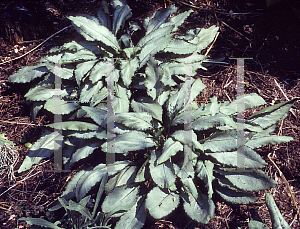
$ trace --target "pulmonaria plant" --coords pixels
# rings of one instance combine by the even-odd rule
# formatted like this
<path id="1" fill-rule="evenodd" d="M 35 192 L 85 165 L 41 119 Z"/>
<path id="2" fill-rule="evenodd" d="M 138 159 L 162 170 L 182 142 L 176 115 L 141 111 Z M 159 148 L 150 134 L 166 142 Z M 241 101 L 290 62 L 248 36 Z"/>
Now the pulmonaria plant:
<path id="1" fill-rule="evenodd" d="M 53 144 L 57 138 L 63 138 L 63 163 L 66 169 L 75 168 L 93 155 L 105 154 L 110 147 L 107 142 L 108 122 L 106 101 L 113 100 L 115 138 L 113 142 L 114 153 L 126 155 L 135 151 L 144 155 L 143 159 L 136 162 L 126 160 L 107 165 L 100 161 L 97 166 L 81 170 L 74 175 L 67 185 L 62 197 L 66 202 L 74 198 L 80 203 L 96 185 L 108 176 L 105 186 L 105 198 L 101 205 L 101 211 L 107 216 L 119 218 L 114 228 L 142 228 L 148 213 L 156 219 L 167 216 L 182 202 L 185 211 L 190 218 L 201 223 L 207 223 L 215 213 L 214 194 L 233 204 L 247 204 L 258 200 L 252 192 L 268 189 L 275 186 L 276 182 L 259 169 L 267 164 L 254 149 L 264 145 L 291 141 L 292 137 L 270 135 L 279 120 L 284 119 L 295 100 L 290 101 L 265 108 L 245 120 L 244 170 L 238 170 L 237 157 L 236 132 L 237 115 L 236 108 L 239 101 L 243 100 L 247 109 L 266 104 L 264 100 L 255 93 L 239 97 L 233 102 L 219 104 L 215 96 L 207 106 L 199 106 L 194 100 L 205 87 L 201 80 L 192 78 L 198 68 L 204 68 L 201 62 L 210 61 L 200 53 L 213 41 L 219 28 L 215 26 L 205 29 L 198 28 L 189 30 L 183 36 L 174 33 L 190 14 L 192 10 L 170 17 L 177 9 L 174 5 L 157 11 L 142 23 L 146 34 L 134 45 L 130 35 L 140 27 L 132 22 L 127 22 L 131 15 L 131 10 L 125 1 L 111 1 L 111 8 L 115 9 L 111 19 L 109 12 L 109 6 L 106 1 L 102 1 L 97 17 L 86 15 L 68 17 L 71 21 L 74 27 L 85 40 L 73 41 L 53 49 L 43 57 L 38 65 L 24 68 L 9 78 L 10 82 L 25 83 L 35 80 L 40 80 L 25 96 L 32 104 L 32 116 L 34 120 L 41 107 L 55 114 L 61 114 L 63 121 L 58 123 L 62 130 L 62 135 L 52 130 L 57 123 L 47 125 L 42 137 L 31 147 L 18 172 L 27 171 L 33 164 L 37 164 L 44 158 L 49 158 L 59 146 Z M 60 64 L 63 90 L 58 90 L 62 97 L 57 97 L 54 88 L 55 72 Z M 108 85 L 113 78 L 115 92 L 110 91 Z M 61 201 L 55 208 L 66 207 L 65 202 Z M 151 188 L 147 188 L 145 182 L 152 182 Z M 59 103 L 61 113 L 56 112 Z M 202 139 L 204 133 L 207 137 Z"/>

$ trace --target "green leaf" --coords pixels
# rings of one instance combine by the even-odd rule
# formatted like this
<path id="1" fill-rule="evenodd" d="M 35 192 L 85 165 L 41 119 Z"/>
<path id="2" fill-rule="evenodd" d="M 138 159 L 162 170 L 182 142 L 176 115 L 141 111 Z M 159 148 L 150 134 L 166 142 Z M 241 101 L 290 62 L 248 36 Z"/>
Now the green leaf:
<path id="1" fill-rule="evenodd" d="M 107 195 L 104 200 L 101 207 L 103 212 L 107 214 L 119 206 L 122 206 L 122 210 L 128 210 L 132 208 L 136 201 L 138 197 L 138 194 L 140 186 L 126 185 L 123 186 L 114 188 L 114 190 Z M 118 217 L 124 213 L 118 213 L 114 215 L 114 217 Z"/>
<path id="2" fill-rule="evenodd" d="M 26 97 L 27 100 L 38 101 L 45 101 L 54 96 L 55 95 L 61 95 L 62 97 L 68 95 L 67 91 L 65 90 L 59 90 L 54 89 L 53 84 L 46 84 L 43 86 L 37 85 L 36 87 L 32 88 L 26 93 L 24 97 Z"/>
<path id="3" fill-rule="evenodd" d="M 160 51 L 166 48 L 172 38 L 172 36 L 173 35 L 169 34 L 163 37 L 157 38 L 154 40 L 152 40 L 144 46 L 143 46 L 141 51 L 138 57 L 139 57 L 140 63 L 140 67 L 141 69 L 144 65 L 149 59 L 151 55 L 154 55 Z"/>
<path id="4" fill-rule="evenodd" d="M 152 117 L 160 121 L 162 121 L 162 116 L 163 110 L 161 105 L 146 97 L 141 97 L 137 98 L 137 101 L 133 100 L 131 102 L 131 106 L 135 112 L 139 113 L 140 112 L 145 112 L 149 113 Z"/>
<path id="5" fill-rule="evenodd" d="M 40 101 L 33 101 L 32 105 L 31 103 L 30 115 L 32 120 L 35 120 L 37 116 L 37 115 L 42 108 L 43 108 L 44 104 L 43 100 L 42 102 Z"/>
<path id="6" fill-rule="evenodd" d="M 168 45 L 164 50 L 164 52 L 171 52 L 177 54 L 190 54 L 196 51 L 196 46 L 193 44 L 187 42 L 183 40 L 177 39 L 172 39 L 170 43 Z"/>
<path id="7" fill-rule="evenodd" d="M 139 131 L 133 131 L 119 135 L 115 138 L 114 143 L 115 153 L 126 153 L 130 151 L 142 150 L 143 149 L 154 146 L 156 144 L 155 143 L 151 138 L 147 138 L 147 134 L 143 132 Z M 107 152 L 107 143 L 103 143 L 102 148 L 103 152 Z"/>
<path id="8" fill-rule="evenodd" d="M 82 63 L 77 64 L 76 67 L 75 72 L 74 70 L 75 74 L 75 78 L 78 85 L 79 86 L 81 85 L 81 81 L 93 67 L 96 63 L 99 60 L 95 60 L 91 61 L 87 61 Z"/>
<path id="9" fill-rule="evenodd" d="M 110 30 L 111 28 L 111 21 L 109 15 L 108 5 L 106 0 L 102 0 L 101 2 L 101 6 L 99 8 L 97 12 L 97 16 L 101 24 Z"/>
<path id="10" fill-rule="evenodd" d="M 100 164 L 92 170 L 85 172 L 79 179 L 76 186 L 76 200 L 79 201 L 83 199 L 90 190 L 90 189 L 96 185 L 96 183 L 100 182 L 103 178 L 107 172 L 106 164 Z"/>
<path id="11" fill-rule="evenodd" d="M 250 220 L 248 224 L 249 229 L 269 229 L 269 227 L 261 222 L 254 220 Z"/>
<path id="12" fill-rule="evenodd" d="M 267 164 L 256 151 L 246 146 L 244 146 L 244 153 L 245 159 L 244 164 L 245 168 L 262 168 L 266 166 Z M 218 163 L 229 166 L 236 167 L 238 166 L 237 161 L 237 151 L 232 151 L 230 152 L 221 152 L 205 153 L 205 154 L 214 158 Z"/>
<path id="13" fill-rule="evenodd" d="M 175 141 L 171 138 L 168 138 L 166 142 L 164 144 L 162 151 L 162 155 L 158 158 L 157 163 L 158 165 L 170 159 L 172 155 L 173 156 L 176 155 L 178 151 L 183 151 L 183 146 L 179 141 Z"/>
<path id="14" fill-rule="evenodd" d="M 48 72 L 47 68 L 41 63 L 33 66 L 27 66 L 20 69 L 15 73 L 8 78 L 8 82 L 13 83 L 26 83 L 30 82 L 36 78 L 42 77 L 44 75 Z"/>
<path id="15" fill-rule="evenodd" d="M 93 96 L 94 95 L 99 92 L 102 87 L 103 87 L 103 82 L 101 81 L 96 82 L 98 83 L 93 84 L 90 82 L 85 83 L 85 84 L 80 87 L 81 91 L 80 92 L 80 96 L 79 100 L 82 102 L 89 102 Z"/>
<path id="16" fill-rule="evenodd" d="M 79 62 L 83 62 L 91 60 L 95 60 L 97 58 L 95 54 L 89 50 L 83 49 L 83 46 L 82 49 L 78 51 L 75 53 L 66 52 L 62 55 L 61 62 L 62 66 L 64 64 L 76 63 Z"/>
<path id="17" fill-rule="evenodd" d="M 192 132 L 192 150 L 195 151 L 198 149 L 202 151 L 204 151 L 204 149 L 202 145 L 197 141 L 197 136 L 193 130 L 188 130 L 189 131 L 181 130 L 176 130 L 171 136 L 175 138 L 177 140 L 183 144 L 186 144 L 187 140 L 187 137 L 188 139 L 190 135 L 189 132 L 190 131 Z"/>
<path id="18" fill-rule="evenodd" d="M 203 163 L 202 161 L 198 161 L 197 163 L 197 167 L 195 171 L 198 173 L 197 177 L 201 179 L 205 184 L 206 189 L 207 187 L 208 193 L 208 198 L 211 199 L 212 197 L 213 192 L 212 181 L 214 180 L 213 171 L 214 164 L 210 161 L 207 160 Z"/>
<path id="19" fill-rule="evenodd" d="M 203 146 L 205 151 L 210 150 L 208 151 L 215 152 L 228 152 L 233 150 L 237 150 L 237 145 L 236 141 L 237 135 L 236 128 L 232 130 L 218 131 L 209 137 L 204 139 L 203 142 L 204 140 Z M 249 139 L 250 136 L 251 138 L 253 134 L 248 132 L 244 131 L 245 135 L 245 141 L 247 142 Z"/>
<path id="20" fill-rule="evenodd" d="M 17 220 L 27 221 L 25 222 L 31 225 L 36 225 L 48 228 L 55 229 L 62 229 L 62 228 L 57 226 L 56 224 L 49 222 L 46 220 L 38 218 L 28 218 L 22 217 Z"/>
<path id="21" fill-rule="evenodd" d="M 121 26 L 122 25 L 126 22 L 125 21 L 129 19 L 132 15 L 130 7 L 127 5 L 123 5 L 125 6 L 117 6 L 114 12 L 113 19 L 113 30 L 114 35 L 118 35 L 117 34 Z"/>
<path id="22" fill-rule="evenodd" d="M 189 113 L 185 112 L 183 108 L 183 112 L 178 113 L 175 117 L 172 122 L 172 126 L 180 124 L 187 124 L 186 118 L 187 114 L 190 115 L 192 123 L 195 119 L 202 117 L 201 116 L 211 115 L 210 114 L 212 113 L 208 110 L 203 110 L 199 108 L 197 110 L 193 110 Z"/>
<path id="23" fill-rule="evenodd" d="M 85 122 L 77 121 L 66 121 L 64 122 L 59 122 L 51 124 L 45 125 L 46 127 L 50 127 L 54 128 L 56 125 L 60 127 L 61 127 L 62 130 L 72 130 L 81 131 L 98 130 L 99 128 L 100 127 L 94 124 Z"/>
<path id="24" fill-rule="evenodd" d="M 104 62 L 99 62 L 96 64 L 94 66 L 91 71 L 90 76 L 89 74 L 89 79 L 91 80 L 93 84 L 98 81 L 102 79 L 104 75 L 105 76 L 108 76 L 111 72 L 111 67 L 113 68 L 109 62 L 106 62 L 102 61 Z"/>
<path id="25" fill-rule="evenodd" d="M 50 59 L 45 63 L 44 63 L 49 71 L 55 75 L 57 75 L 63 79 L 73 80 L 74 79 L 73 75 L 74 71 L 74 67 L 73 64 L 70 64 L 62 65 L 59 67 L 55 61 L 60 61 L 61 57 L 57 58 L 59 59 L 51 60 Z"/>
<path id="26" fill-rule="evenodd" d="M 97 209 L 100 202 L 101 197 L 104 191 L 105 185 L 108 179 L 108 173 L 106 173 L 102 179 L 100 184 L 99 188 L 95 202 L 95 203 L 92 214 L 92 218 L 94 218 L 96 214 Z"/>
<path id="27" fill-rule="evenodd" d="M 105 120 L 107 115 L 107 111 L 105 110 L 100 109 L 95 107 L 91 107 L 83 106 L 81 108 L 85 111 L 87 112 L 88 116 L 92 118 L 98 125 L 102 125 L 103 121 Z"/>
<path id="28" fill-rule="evenodd" d="M 118 43 L 116 38 L 110 30 L 104 26 L 99 24 L 95 21 L 86 17 L 82 16 L 68 16 L 67 18 L 71 20 L 74 27 L 81 35 L 83 35 L 86 40 L 91 41 L 100 41 L 104 43 L 106 45 L 116 50 L 120 50 L 120 47 Z"/>
<path id="29" fill-rule="evenodd" d="M 248 109 L 256 107 L 262 105 L 266 104 L 266 103 L 262 97 L 255 93 L 252 93 L 243 95 L 237 97 L 236 100 L 230 103 L 226 104 L 221 104 L 220 108 L 220 112 L 226 115 L 238 114 L 237 113 L 237 106 L 242 103 L 243 104 L 245 105 L 245 110 Z"/>
<path id="30" fill-rule="evenodd" d="M 124 83 L 125 86 L 127 87 L 131 84 L 132 80 L 132 78 L 134 75 L 139 66 L 139 61 L 137 57 L 133 58 L 135 59 L 123 60 L 121 60 L 121 73 L 122 79 Z"/>
<path id="31" fill-rule="evenodd" d="M 69 206 L 67 208 L 72 211 L 76 211 L 80 213 L 83 216 L 90 220 L 92 220 L 91 214 L 90 213 L 87 208 L 86 208 L 79 204 L 71 200 L 69 200 Z"/>
<path id="32" fill-rule="evenodd" d="M 116 96 L 114 97 L 113 104 L 113 108 L 115 113 L 120 113 L 125 112 L 123 113 L 129 112 L 129 105 L 128 92 L 127 88 L 122 86 L 118 84 L 115 85 Z"/>
<path id="33" fill-rule="evenodd" d="M 86 158 L 93 153 L 95 149 L 99 148 L 101 146 L 101 142 L 99 141 L 98 141 L 91 144 L 85 146 L 76 150 L 73 154 L 70 163 L 70 165 L 72 165 L 77 162 Z"/>
<path id="34" fill-rule="evenodd" d="M 266 204 L 270 213 L 271 218 L 272 222 L 272 227 L 275 228 L 289 229 L 291 228 L 289 225 L 285 220 L 281 214 L 276 204 L 272 195 L 268 193 L 266 193 Z"/>
<path id="35" fill-rule="evenodd" d="M 214 185 L 214 189 L 219 196 L 227 202 L 233 204 L 247 204 L 255 202 L 258 200 L 258 197 L 257 197 L 253 194 L 249 192 L 246 192 L 241 190 L 237 190 L 237 189 L 230 186 L 226 185 L 219 180 Z"/>
<path id="36" fill-rule="evenodd" d="M 81 170 L 76 173 L 75 174 L 67 184 L 65 190 L 61 195 L 61 197 L 63 197 L 69 195 L 74 192 L 74 196 L 75 196 L 75 192 L 76 190 L 77 184 L 80 178 L 84 175 L 90 171 Z M 51 210 L 49 209 L 49 211 L 53 211 Z"/>
<path id="37" fill-rule="evenodd" d="M 198 191 L 195 185 L 194 180 L 195 173 L 192 161 L 189 159 L 191 159 L 189 154 L 186 154 L 185 157 L 184 161 L 181 167 L 181 168 L 176 164 L 175 163 L 173 164 L 175 172 L 175 173 L 180 179 L 183 185 L 183 187 L 185 190 L 185 192 L 192 195 L 194 199 L 197 199 L 198 197 Z"/>
<path id="38" fill-rule="evenodd" d="M 44 110 L 45 109 L 49 111 L 54 114 L 60 114 L 65 115 L 63 114 L 68 114 L 73 111 L 79 108 L 79 105 L 76 103 L 68 101 L 61 100 L 59 97 L 55 97 L 55 96 L 47 100 L 44 106 Z M 58 112 L 58 108 L 59 110 L 61 112 Z M 57 107 L 60 106 L 59 108 Z"/>
<path id="39" fill-rule="evenodd" d="M 20 173 L 24 171 L 26 171 L 32 167 L 32 165 L 37 164 L 44 158 L 48 158 L 52 155 L 54 150 L 58 150 L 60 146 L 59 144 L 54 144 L 57 140 L 62 138 L 64 137 L 57 132 L 54 132 L 46 131 L 44 136 L 43 136 L 36 142 L 35 142 L 29 150 L 23 162 L 18 171 L 18 173 Z"/>
<path id="40" fill-rule="evenodd" d="M 278 122 L 282 120 L 286 117 L 288 112 L 296 101 L 297 101 L 297 98 L 281 103 L 270 106 L 263 109 L 249 117 L 247 120 L 249 120 L 256 124 L 260 125 L 263 129 L 265 129 Z"/>
<path id="41" fill-rule="evenodd" d="M 288 142 L 295 140 L 291 137 L 287 136 L 269 135 L 271 136 L 261 136 L 257 137 L 253 136 L 245 145 L 253 149 L 256 148 L 270 144 L 274 144 L 272 145 Z"/>
<path id="42" fill-rule="evenodd" d="M 153 58 L 155 57 L 150 57 L 150 58 L 145 71 L 146 75 L 146 80 L 145 78 L 144 85 L 146 86 L 147 90 L 147 94 L 154 100 L 163 92 L 165 87 L 164 86 L 162 82 L 163 70 L 158 66 L 158 62 Z"/>
<path id="43" fill-rule="evenodd" d="M 236 127 L 236 123 L 228 116 L 219 113 L 214 116 L 203 116 L 197 119 L 191 123 L 188 127 L 189 128 L 191 128 L 197 131 L 205 130 L 216 127 L 223 126 L 227 125 L 231 127 Z"/>
<path id="44" fill-rule="evenodd" d="M 155 219 L 160 219 L 166 216 L 176 209 L 179 203 L 179 195 L 175 193 L 171 192 L 169 194 L 164 192 L 158 187 L 154 187 L 147 195 L 147 196 L 145 204 L 145 209 L 149 211 L 150 215 Z"/>
<path id="45" fill-rule="evenodd" d="M 215 208 L 214 202 L 210 199 L 208 199 L 208 196 L 199 192 L 198 198 L 196 200 L 192 195 L 188 195 L 187 193 L 182 190 L 180 190 L 181 192 L 181 196 L 183 200 L 183 206 L 185 211 L 190 218 L 200 223 L 206 224 L 209 222 L 210 218 L 214 216 L 214 212 Z"/>
<path id="46" fill-rule="evenodd" d="M 120 219 L 117 223 L 115 227 L 115 229 L 130 229 L 134 228 L 137 229 L 141 229 L 143 226 L 145 222 L 147 217 L 147 213 L 145 210 L 145 200 L 146 196 L 144 194 L 143 196 L 139 196 L 136 202 L 132 207 L 132 208 L 127 211 Z"/>
<path id="47" fill-rule="evenodd" d="M 140 113 L 130 112 L 128 113 L 122 113 L 116 114 L 114 119 L 116 123 L 120 123 L 132 129 L 137 130 L 142 130 L 142 131 L 151 129 L 153 128 L 151 124 L 152 118 L 152 116 L 146 112 Z M 106 124 L 106 119 L 105 122 Z"/>
<path id="48" fill-rule="evenodd" d="M 149 166 L 151 177 L 153 180 L 159 187 L 164 188 L 168 188 L 173 184 L 175 183 L 176 178 L 174 170 L 171 162 L 169 161 L 166 162 L 162 164 L 158 164 L 157 159 L 158 156 L 162 154 L 160 153 L 162 152 L 153 150 L 151 152 L 151 158 L 149 162 Z"/>
<path id="49" fill-rule="evenodd" d="M 144 20 L 144 27 L 146 30 L 146 35 L 157 29 L 166 21 L 169 16 L 177 11 L 177 7 L 173 5 L 171 5 L 166 8 L 163 8 L 154 12 L 154 13 L 149 19 L 149 17 Z"/>
<path id="50" fill-rule="evenodd" d="M 193 10 L 189 10 L 175 16 L 171 17 L 168 21 L 161 25 L 161 27 L 171 25 L 175 25 L 174 29 L 171 31 L 173 32 L 177 31 L 178 27 L 183 24 L 185 19 L 193 12 L 194 12 Z"/>
<path id="51" fill-rule="evenodd" d="M 234 187 L 248 191 L 257 191 L 269 189 L 276 186 L 277 182 L 272 179 L 266 174 L 263 171 L 254 169 L 248 169 L 235 171 L 235 170 L 230 171 L 226 171 L 220 170 L 215 169 L 216 172 L 225 176 L 225 178 L 229 180 L 230 182 Z"/>
<path id="52" fill-rule="evenodd" d="M 134 183 L 134 181 L 137 171 L 137 166 L 128 165 L 128 166 L 124 168 L 121 172 L 117 174 L 112 178 L 109 181 L 105 186 L 105 191 L 106 193 L 110 193 L 114 188 L 119 186 L 128 185 Z"/>
<path id="53" fill-rule="evenodd" d="M 220 28 L 216 26 L 212 26 L 206 29 L 204 28 L 203 27 L 200 31 L 196 36 L 195 38 L 190 41 L 190 43 L 192 43 L 196 45 L 197 47 L 197 52 L 200 53 L 203 49 L 207 48 L 210 43 L 213 42 L 214 39 L 219 29 Z"/>

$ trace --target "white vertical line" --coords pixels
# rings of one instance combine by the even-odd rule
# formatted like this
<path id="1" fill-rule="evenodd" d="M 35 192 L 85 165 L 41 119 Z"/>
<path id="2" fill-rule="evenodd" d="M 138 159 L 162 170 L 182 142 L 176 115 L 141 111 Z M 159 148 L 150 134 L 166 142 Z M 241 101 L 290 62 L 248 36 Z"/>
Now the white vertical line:
<path id="1" fill-rule="evenodd" d="M 244 99 L 242 99 L 237 102 L 237 135 L 236 139 L 237 145 L 237 168 L 243 170 L 245 169 L 245 155 L 244 151 L 245 145 L 245 139 L 244 124 L 245 120 L 244 115 L 245 107 L 245 103 Z M 236 59 L 237 61 L 237 83 L 236 87 L 237 93 L 237 97 L 244 97 L 244 60 L 247 59 L 253 59 L 251 58 L 230 58 L 232 59 Z"/>
<path id="2" fill-rule="evenodd" d="M 185 93 L 185 99 L 184 108 L 185 106 L 184 115 L 185 120 L 184 125 L 184 142 L 185 140 L 184 149 L 184 155 L 188 154 L 187 155 L 187 158 L 185 155 L 183 166 L 185 166 L 187 162 L 190 165 L 189 161 L 192 160 L 192 131 L 190 127 L 191 121 L 191 113 L 192 109 L 191 102 L 191 89 L 192 81 L 191 77 L 192 67 L 189 63 L 188 65 L 185 65 L 185 74 L 187 77 L 184 89 Z M 186 172 L 193 172 L 193 168 L 194 167 L 190 166 L 185 168 Z"/>
<path id="3" fill-rule="evenodd" d="M 107 164 L 113 164 L 115 161 L 115 152 L 114 141 L 116 134 L 115 136 L 114 129 L 114 109 L 113 105 L 114 99 L 114 74 L 115 76 L 114 67 L 114 59 L 107 59 L 107 155 L 106 153 L 107 160 Z M 111 173 L 113 169 L 114 171 L 114 166 L 107 166 L 108 169 Z"/>
<path id="4" fill-rule="evenodd" d="M 62 123 L 61 106 L 61 98 L 62 100 L 61 91 L 61 77 L 62 73 L 61 66 L 61 59 L 59 58 L 55 64 L 54 70 L 55 76 L 55 88 L 54 92 L 55 104 L 54 125 L 54 131 L 59 133 L 59 135 L 55 137 L 54 144 L 54 171 L 52 172 L 61 172 L 62 170 L 62 140 L 63 142 L 62 130 L 61 121 Z"/>

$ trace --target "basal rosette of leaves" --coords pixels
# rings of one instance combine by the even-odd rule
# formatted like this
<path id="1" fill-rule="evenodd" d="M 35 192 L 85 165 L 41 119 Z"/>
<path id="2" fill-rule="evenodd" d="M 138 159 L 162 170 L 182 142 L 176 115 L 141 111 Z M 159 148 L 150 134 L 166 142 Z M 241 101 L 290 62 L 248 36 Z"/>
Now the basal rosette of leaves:
<path id="1" fill-rule="evenodd" d="M 131 16 L 131 11 L 125 1 L 112 1 L 111 6 L 115 10 L 111 19 L 106 1 L 102 1 L 97 18 L 89 15 L 69 17 L 74 27 L 87 41 L 73 41 L 50 51 L 37 66 L 26 67 L 10 77 L 10 82 L 25 83 L 37 79 L 41 80 L 25 96 L 33 105 L 33 119 L 41 107 L 55 114 L 57 105 L 60 105 L 63 122 L 47 125 L 41 138 L 31 147 L 18 172 L 26 171 L 45 158 L 49 158 L 59 146 L 54 144 L 57 138 L 63 139 L 63 159 L 64 169 L 73 168 L 99 150 L 103 154 L 107 152 L 107 123 L 105 99 L 114 95 L 115 128 L 114 153 L 126 155 L 132 152 L 142 153 L 145 157 L 138 163 L 126 160 L 107 165 L 100 163 L 95 167 L 81 170 L 74 175 L 67 185 L 60 203 L 51 210 L 62 208 L 78 211 L 82 208 L 70 200 L 75 199 L 84 207 L 86 203 L 86 197 L 93 187 L 105 179 L 105 198 L 101 206 L 101 211 L 107 217 L 119 219 L 114 228 L 142 228 L 148 213 L 157 220 L 168 215 L 182 202 L 184 210 L 191 219 L 201 223 L 207 223 L 214 214 L 214 206 L 213 194 L 218 195 L 227 202 L 234 204 L 248 204 L 256 201 L 257 197 L 252 192 L 268 189 L 275 186 L 276 182 L 259 169 L 267 164 L 254 149 L 264 145 L 292 141 L 291 137 L 272 135 L 278 121 L 284 119 L 296 100 L 278 104 L 265 108 L 245 120 L 245 170 L 237 170 L 236 122 L 238 122 L 236 108 L 239 100 L 244 100 L 246 110 L 266 103 L 258 94 L 251 94 L 239 97 L 232 103 L 219 104 L 216 97 L 211 98 L 211 104 L 198 106 L 194 100 L 205 87 L 201 80 L 192 78 L 196 73 L 196 69 L 203 68 L 201 61 L 207 58 L 199 53 L 212 42 L 218 30 L 215 26 L 205 29 L 191 29 L 184 35 L 173 34 L 192 11 L 188 11 L 168 19 L 176 10 L 175 5 L 158 11 L 144 21 L 145 35 L 137 44 L 133 44 L 130 33 L 138 27 L 125 21 Z M 62 84 L 61 97 L 58 102 L 53 88 L 56 71 L 61 71 Z M 115 93 L 108 91 L 107 82 L 109 77 L 114 77 L 115 85 Z M 145 187 L 144 182 L 153 180 L 153 188 L 149 190 Z M 85 220 L 93 220 L 85 210 L 81 210 Z M 62 135 L 52 129 L 58 124 L 62 129 Z M 61 70 L 55 63 L 60 58 Z M 79 103 L 69 103 L 70 99 Z M 81 225 L 77 228 L 89 228 Z M 203 134 L 209 137 L 202 139 Z M 39 223 L 31 220 L 34 225 Z M 166 54 L 173 58 L 166 58 Z"/>

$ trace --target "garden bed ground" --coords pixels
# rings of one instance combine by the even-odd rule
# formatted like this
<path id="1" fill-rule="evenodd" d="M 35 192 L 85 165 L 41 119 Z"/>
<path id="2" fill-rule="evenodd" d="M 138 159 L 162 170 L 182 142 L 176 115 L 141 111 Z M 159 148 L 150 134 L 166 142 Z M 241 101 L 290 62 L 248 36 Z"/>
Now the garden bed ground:
<path id="1" fill-rule="evenodd" d="M 198 98 L 199 101 L 206 101 L 213 96 L 217 96 L 220 101 L 234 100 L 236 96 L 236 60 L 229 60 L 229 57 L 252 57 L 253 60 L 245 60 L 245 93 L 258 93 L 269 104 L 279 103 L 300 96 L 300 68 L 299 64 L 300 54 L 300 4 L 296 1 L 283 1 L 267 9 L 264 1 L 254 1 L 206 0 L 172 1 L 181 12 L 193 8 L 193 13 L 184 24 L 185 29 L 215 25 L 220 26 L 220 34 L 207 52 L 213 58 L 222 58 L 229 64 L 215 65 L 208 67 L 208 71 L 198 71 L 197 75 L 207 87 Z M 17 157 L 15 165 L 6 161 L 10 167 L 0 168 L 0 228 L 6 229 L 17 228 L 26 228 L 25 223 L 16 221 L 21 217 L 42 217 L 60 195 L 73 173 L 52 173 L 45 170 L 52 170 L 53 160 L 46 160 L 29 171 L 21 174 L 16 173 L 28 150 L 20 140 L 26 132 L 27 142 L 34 143 L 39 137 L 40 130 L 39 126 L 52 122 L 54 118 L 45 113 L 41 115 L 34 121 L 30 120 L 30 110 L 25 102 L 24 95 L 31 85 L 14 85 L 7 82 L 8 77 L 22 67 L 35 64 L 39 61 L 41 54 L 54 46 L 62 45 L 65 41 L 70 41 L 76 32 L 70 27 L 48 40 L 39 48 L 16 60 L 11 60 L 24 54 L 31 50 L 52 34 L 70 24 L 64 16 L 82 13 L 94 14 L 100 1 L 86 0 L 81 1 L 63 0 L 58 1 L 50 0 L 47 1 L 1 1 L 0 6 L 0 16 L 3 24 L 5 12 L 15 14 L 16 7 L 25 7 L 33 16 L 40 11 L 47 12 L 43 15 L 48 19 L 42 26 L 36 25 L 37 32 L 30 34 L 21 33 L 27 29 L 22 27 L 18 37 L 32 37 L 33 42 L 12 43 L 8 38 L 14 39 L 4 31 L 0 35 L 0 133 L 5 133 L 8 139 L 16 144 L 14 153 L 7 150 L 12 162 Z M 278 182 L 277 186 L 268 191 L 272 194 L 281 213 L 292 228 L 300 228 L 299 216 L 287 186 L 280 174 L 279 169 L 285 177 L 299 206 L 300 204 L 300 147 L 299 130 L 300 104 L 298 100 L 284 121 L 280 122 L 274 134 L 290 136 L 294 138 L 293 142 L 273 146 L 263 147 L 257 150 L 268 163 L 264 171 Z M 258 192 L 259 201 L 253 204 L 237 206 L 229 206 L 222 202 L 216 204 L 215 217 L 211 219 L 208 225 L 202 225 L 190 220 L 180 208 L 161 220 L 146 219 L 145 228 L 186 228 L 247 228 L 247 223 L 251 218 L 266 223 L 271 229 L 271 220 L 264 201 L 265 197 L 264 192 Z M 132 10 L 134 19 L 141 22 L 145 17 L 150 15 L 156 10 L 164 7 L 164 0 L 127 1 Z M 1 153 L 0 158 L 3 167 L 4 157 Z M 253 110 L 245 113 L 246 117 L 253 113 Z M 278 166 L 278 171 L 272 161 Z M 167 5 L 172 3 L 166 0 Z"/>

